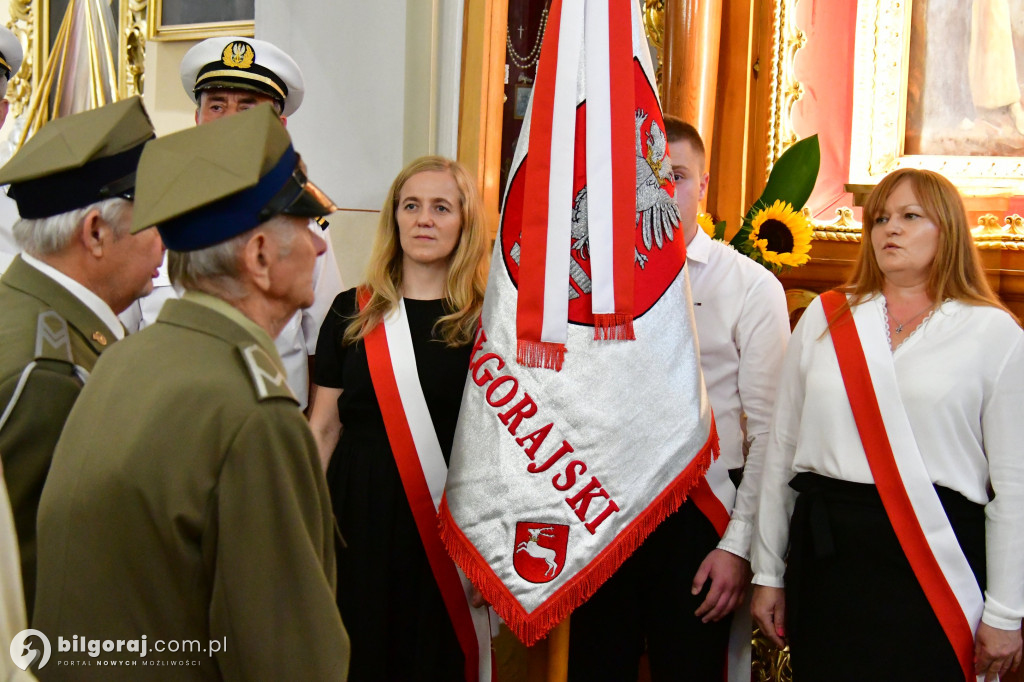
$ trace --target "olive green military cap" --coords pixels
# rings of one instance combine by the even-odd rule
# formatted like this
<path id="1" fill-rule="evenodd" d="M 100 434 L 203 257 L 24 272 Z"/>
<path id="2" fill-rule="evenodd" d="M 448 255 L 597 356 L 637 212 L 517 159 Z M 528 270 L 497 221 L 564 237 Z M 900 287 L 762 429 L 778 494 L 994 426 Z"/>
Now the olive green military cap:
<path id="1" fill-rule="evenodd" d="M 178 251 L 191 251 L 215 245 L 253 228 L 279 214 L 318 218 L 338 209 L 307 177 L 300 158 L 291 145 L 290 137 L 270 104 L 262 104 L 247 111 L 160 138 L 147 145 L 139 164 L 132 232 L 136 232 L 153 225 L 157 227 L 167 248 Z"/>
<path id="2" fill-rule="evenodd" d="M 37 132 L 0 171 L 0 185 L 11 184 L 8 194 L 18 203 L 18 212 L 22 218 L 45 218 L 115 197 L 131 198 L 135 187 L 135 172 L 144 145 L 154 137 L 153 127 L 139 97 L 132 97 L 106 106 L 50 121 Z"/>

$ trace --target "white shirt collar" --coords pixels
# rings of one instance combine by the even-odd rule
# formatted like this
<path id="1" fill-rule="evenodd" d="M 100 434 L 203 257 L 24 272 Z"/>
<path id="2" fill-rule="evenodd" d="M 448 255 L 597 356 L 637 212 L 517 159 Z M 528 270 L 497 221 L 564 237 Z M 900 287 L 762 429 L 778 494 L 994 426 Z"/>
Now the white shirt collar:
<path id="1" fill-rule="evenodd" d="M 124 328 L 117 317 L 107 303 L 85 286 L 53 267 L 24 252 L 21 255 L 24 262 L 40 271 L 66 289 L 99 318 L 114 334 L 118 340 L 123 339 L 125 334 Z"/>
<path id="2" fill-rule="evenodd" d="M 686 253 L 687 259 L 704 264 L 708 262 L 710 254 L 711 244 L 712 240 L 703 229 L 698 226 L 695 236 L 686 247 Z"/>

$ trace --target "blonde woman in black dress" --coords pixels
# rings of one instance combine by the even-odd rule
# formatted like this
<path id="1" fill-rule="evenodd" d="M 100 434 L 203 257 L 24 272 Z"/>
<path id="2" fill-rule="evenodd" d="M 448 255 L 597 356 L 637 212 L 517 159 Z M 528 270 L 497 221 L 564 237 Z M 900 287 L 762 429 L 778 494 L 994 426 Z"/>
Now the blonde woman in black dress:
<path id="1" fill-rule="evenodd" d="M 367 354 L 368 337 L 401 305 L 408 324 L 419 382 L 445 463 L 449 458 L 469 362 L 471 342 L 478 321 L 486 282 L 488 242 L 479 195 L 472 179 L 461 164 L 430 155 L 414 161 L 397 176 L 386 199 L 364 284 L 338 295 L 323 325 L 316 353 L 314 382 L 317 386 L 310 421 L 323 459 L 335 512 L 346 546 L 339 551 L 338 606 L 352 636 L 351 680 L 464 679 L 465 658 L 435 578 L 396 463 Z"/>

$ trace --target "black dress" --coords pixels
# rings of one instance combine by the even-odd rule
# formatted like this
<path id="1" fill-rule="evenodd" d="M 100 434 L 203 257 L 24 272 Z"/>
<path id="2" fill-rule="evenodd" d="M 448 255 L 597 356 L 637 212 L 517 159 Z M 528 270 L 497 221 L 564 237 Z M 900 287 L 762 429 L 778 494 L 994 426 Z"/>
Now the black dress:
<path id="1" fill-rule="evenodd" d="M 344 389 L 337 403 L 343 430 L 327 472 L 327 482 L 338 523 L 347 546 L 338 551 L 338 607 L 353 644 L 349 680 L 457 680 L 463 678 L 464 658 L 428 562 L 395 463 L 372 382 L 363 344 L 341 345 L 342 336 L 357 308 L 354 288 L 337 296 L 320 330 L 315 361 L 314 382 L 321 386 Z M 449 459 L 469 361 L 470 345 L 453 349 L 432 337 L 434 322 L 445 313 L 442 300 L 405 300 L 420 383 L 446 463 Z"/>

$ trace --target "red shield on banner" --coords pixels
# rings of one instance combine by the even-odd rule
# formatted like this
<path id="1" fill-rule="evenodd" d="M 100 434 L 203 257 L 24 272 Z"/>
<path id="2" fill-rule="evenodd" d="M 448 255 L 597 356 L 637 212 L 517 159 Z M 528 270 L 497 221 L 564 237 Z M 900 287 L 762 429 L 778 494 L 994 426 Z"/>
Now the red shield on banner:
<path id="1" fill-rule="evenodd" d="M 569 529 L 568 525 L 533 522 L 517 522 L 513 563 L 516 572 L 525 580 L 532 583 L 543 583 L 551 581 L 561 572 L 565 562 Z"/>
<path id="2" fill-rule="evenodd" d="M 660 199 L 673 198 L 675 189 L 671 177 L 664 124 L 656 95 L 639 62 L 634 59 L 635 79 L 635 111 L 637 166 L 637 219 L 635 239 L 636 255 L 633 318 L 639 318 L 657 302 L 666 289 L 677 277 L 685 262 L 685 246 L 678 225 L 660 234 L 645 233 L 643 212 Z M 569 322 L 577 324 L 594 325 L 591 298 L 591 269 L 588 253 L 586 225 L 587 200 L 585 142 L 586 101 L 576 108 L 576 139 L 574 165 L 572 242 L 567 245 L 570 251 Z M 530 160 L 527 153 L 510 183 L 502 216 L 501 235 L 503 259 L 511 279 L 518 287 L 519 277 L 519 253 L 525 196 L 525 170 Z"/>

